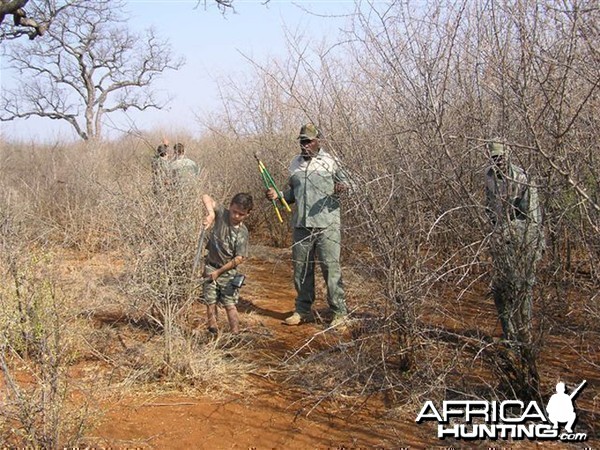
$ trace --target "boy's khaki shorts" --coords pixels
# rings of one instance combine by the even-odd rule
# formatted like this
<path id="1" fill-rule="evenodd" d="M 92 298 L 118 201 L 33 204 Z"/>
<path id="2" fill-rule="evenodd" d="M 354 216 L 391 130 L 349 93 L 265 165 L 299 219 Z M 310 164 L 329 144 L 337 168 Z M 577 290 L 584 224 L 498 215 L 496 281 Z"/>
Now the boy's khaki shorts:
<path id="1" fill-rule="evenodd" d="M 216 281 L 204 283 L 203 290 L 203 304 L 210 305 L 218 303 L 224 306 L 237 305 L 239 298 L 239 289 L 232 285 L 233 277 L 237 274 L 237 270 L 231 270 L 218 277 Z M 209 265 L 206 265 L 206 273 L 207 275 L 215 271 L 217 269 Z"/>

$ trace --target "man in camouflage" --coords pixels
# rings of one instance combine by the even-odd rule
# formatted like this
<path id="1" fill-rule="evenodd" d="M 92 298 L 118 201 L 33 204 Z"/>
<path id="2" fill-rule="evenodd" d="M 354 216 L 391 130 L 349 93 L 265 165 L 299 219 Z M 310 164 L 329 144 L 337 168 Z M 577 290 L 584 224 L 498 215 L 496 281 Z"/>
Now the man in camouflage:
<path id="1" fill-rule="evenodd" d="M 152 183 L 153 193 L 158 195 L 163 191 L 168 184 L 169 172 L 169 164 L 168 143 L 165 141 L 157 147 L 155 155 L 152 160 Z"/>
<path id="2" fill-rule="evenodd" d="M 238 274 L 237 267 L 244 262 L 248 255 L 248 245 L 249 237 L 247 229 L 243 222 L 253 208 L 253 200 L 251 195 L 246 193 L 238 193 L 232 199 L 228 209 L 217 203 L 208 195 L 203 195 L 202 200 L 207 211 L 203 226 L 207 229 L 211 229 L 207 243 L 208 252 L 205 265 L 204 302 L 207 307 L 207 320 L 208 330 L 212 333 L 217 333 L 217 303 L 221 304 L 226 310 L 231 333 L 239 333 L 239 320 L 236 306 L 239 296 L 239 288 L 233 282 L 234 277 Z"/>
<path id="3" fill-rule="evenodd" d="M 508 150 L 505 145 L 499 142 L 488 143 L 489 156 L 492 163 L 485 173 L 486 203 L 488 216 L 493 227 L 491 239 L 491 251 L 494 269 L 492 284 L 492 292 L 501 323 L 505 339 L 525 344 L 531 344 L 531 321 L 533 288 L 535 281 L 537 263 L 541 257 L 544 246 L 540 207 L 536 187 L 531 183 L 523 169 L 511 163 Z"/>
<path id="4" fill-rule="evenodd" d="M 295 304 L 295 312 L 284 321 L 289 325 L 296 325 L 313 320 L 312 307 L 315 297 L 315 256 L 319 260 L 322 273 L 327 286 L 327 300 L 333 315 L 332 326 L 342 325 L 348 313 L 344 297 L 340 260 L 341 248 L 340 213 L 340 203 L 338 195 L 346 190 L 349 185 L 347 177 L 336 159 L 320 147 L 321 134 L 314 124 L 302 125 L 298 138 L 301 152 L 292 161 L 289 168 L 290 175 L 287 188 L 283 194 L 288 203 L 296 203 L 293 218 L 293 248 L 294 282 L 297 293 Z M 271 187 L 266 194 L 268 199 L 277 199 L 277 192 Z"/>
<path id="5" fill-rule="evenodd" d="M 171 180 L 173 187 L 182 187 L 199 175 L 199 168 L 196 162 L 187 157 L 186 158 L 184 144 L 180 143 L 176 143 L 174 146 L 174 157 L 169 166 L 171 173 Z"/>

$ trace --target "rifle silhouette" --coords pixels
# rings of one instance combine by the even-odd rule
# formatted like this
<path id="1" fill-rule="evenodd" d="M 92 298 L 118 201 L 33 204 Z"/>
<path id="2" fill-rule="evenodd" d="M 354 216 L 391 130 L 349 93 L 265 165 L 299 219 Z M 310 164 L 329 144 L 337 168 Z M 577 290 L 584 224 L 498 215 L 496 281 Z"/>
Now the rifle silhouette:
<path id="1" fill-rule="evenodd" d="M 583 381 L 569 396 L 570 399 L 572 400 L 579 392 L 583 387 L 586 384 L 587 380 L 583 380 Z"/>

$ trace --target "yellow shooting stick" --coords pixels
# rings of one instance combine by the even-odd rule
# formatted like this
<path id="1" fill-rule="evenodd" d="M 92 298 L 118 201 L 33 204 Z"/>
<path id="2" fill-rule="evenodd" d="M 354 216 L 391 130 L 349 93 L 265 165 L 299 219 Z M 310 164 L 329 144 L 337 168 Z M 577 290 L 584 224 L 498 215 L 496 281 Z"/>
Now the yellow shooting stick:
<path id="1" fill-rule="evenodd" d="M 265 175 L 271 186 L 276 192 L 281 202 L 289 213 L 291 209 L 289 205 L 286 201 L 280 190 L 278 188 L 274 180 L 262 161 L 255 155 L 258 161 L 259 166 L 261 170 Z"/>

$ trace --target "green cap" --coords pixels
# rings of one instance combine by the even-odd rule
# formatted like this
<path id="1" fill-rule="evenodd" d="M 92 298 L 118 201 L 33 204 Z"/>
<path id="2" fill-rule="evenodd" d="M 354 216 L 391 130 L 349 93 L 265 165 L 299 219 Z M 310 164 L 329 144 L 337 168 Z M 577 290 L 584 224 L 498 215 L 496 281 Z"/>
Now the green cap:
<path id="1" fill-rule="evenodd" d="M 302 126 L 298 137 L 299 140 L 313 140 L 319 138 L 321 135 L 320 131 L 317 128 L 314 124 L 310 123 L 309 123 Z"/>
<path id="2" fill-rule="evenodd" d="M 488 143 L 488 149 L 490 153 L 490 157 L 495 157 L 499 156 L 507 154 L 506 153 L 505 147 L 502 143 L 493 141 Z"/>

